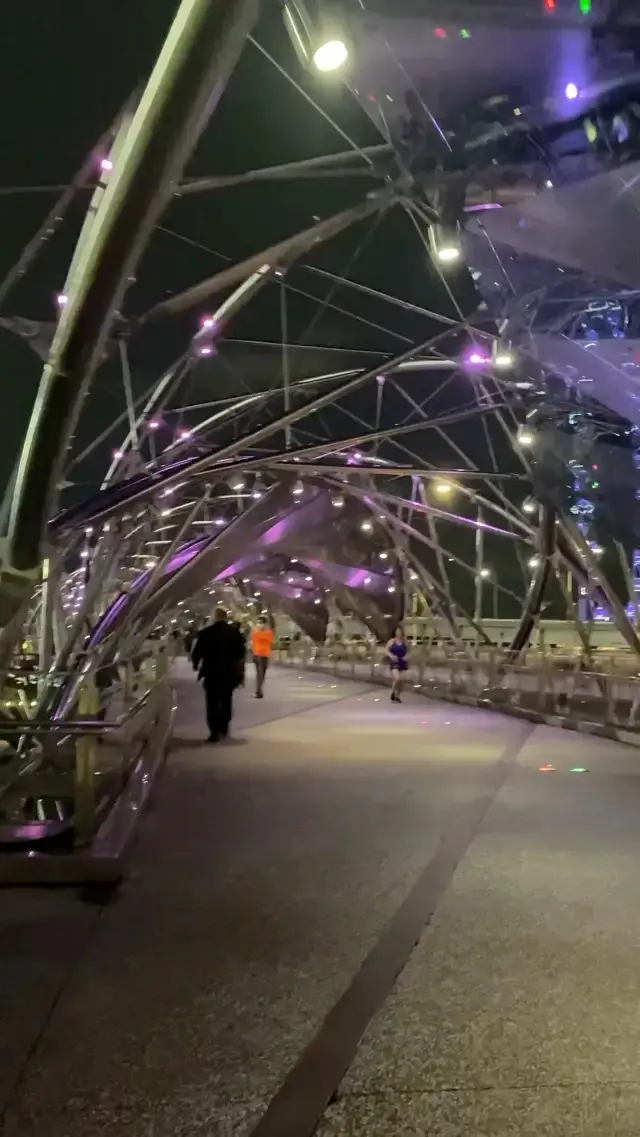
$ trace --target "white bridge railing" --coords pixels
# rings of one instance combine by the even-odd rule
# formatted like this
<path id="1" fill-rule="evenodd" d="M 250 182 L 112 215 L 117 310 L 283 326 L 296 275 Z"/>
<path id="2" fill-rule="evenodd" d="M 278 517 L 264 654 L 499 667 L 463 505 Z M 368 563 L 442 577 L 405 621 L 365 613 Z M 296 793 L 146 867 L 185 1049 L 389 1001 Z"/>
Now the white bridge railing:
<path id="1" fill-rule="evenodd" d="M 586 670 L 583 661 L 539 655 L 531 656 L 523 663 L 512 664 L 505 662 L 503 653 L 479 652 L 475 659 L 468 655 L 446 657 L 441 653 L 433 654 L 421 647 L 410 647 L 406 687 L 431 697 L 487 707 L 532 718 L 559 719 L 566 725 L 579 722 L 604 726 L 640 734 L 640 677 L 628 674 L 632 664 L 628 656 L 621 671 L 612 666 L 607 670 Z M 336 676 L 383 684 L 391 683 L 383 649 L 358 643 L 321 646 L 301 642 L 279 647 L 278 658 L 282 665 L 326 672 Z"/>

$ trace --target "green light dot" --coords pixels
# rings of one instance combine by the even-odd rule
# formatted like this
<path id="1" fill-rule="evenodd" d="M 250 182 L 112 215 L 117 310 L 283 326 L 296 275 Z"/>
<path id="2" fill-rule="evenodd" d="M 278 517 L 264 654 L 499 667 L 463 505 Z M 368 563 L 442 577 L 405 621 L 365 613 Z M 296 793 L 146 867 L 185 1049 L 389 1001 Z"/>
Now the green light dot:
<path id="1" fill-rule="evenodd" d="M 469 30 L 465 28 L 461 28 L 463 29 L 460 29 L 460 37 L 464 39 L 468 39 L 471 38 L 471 34 Z"/>
<path id="2" fill-rule="evenodd" d="M 584 773 L 588 772 L 587 768 L 580 766 L 576 766 L 571 768 L 570 772 L 575 773 Z"/>

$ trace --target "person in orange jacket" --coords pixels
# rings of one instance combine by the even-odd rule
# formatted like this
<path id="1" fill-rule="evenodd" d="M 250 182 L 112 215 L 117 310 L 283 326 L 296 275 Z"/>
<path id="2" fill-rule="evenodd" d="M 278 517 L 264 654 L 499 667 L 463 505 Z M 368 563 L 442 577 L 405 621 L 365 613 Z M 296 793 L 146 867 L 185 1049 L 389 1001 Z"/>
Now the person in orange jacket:
<path id="1" fill-rule="evenodd" d="M 260 617 L 256 625 L 251 632 L 250 646 L 256 674 L 256 686 L 255 697 L 259 699 L 264 698 L 264 684 L 270 658 L 274 636 L 273 630 L 265 617 Z"/>

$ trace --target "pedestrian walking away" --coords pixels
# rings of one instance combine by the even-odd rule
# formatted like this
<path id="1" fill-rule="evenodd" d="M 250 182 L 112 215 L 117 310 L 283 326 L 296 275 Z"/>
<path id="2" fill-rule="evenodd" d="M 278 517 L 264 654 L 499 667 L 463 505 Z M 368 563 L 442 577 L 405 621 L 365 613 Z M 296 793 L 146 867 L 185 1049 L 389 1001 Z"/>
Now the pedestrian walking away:
<path id="1" fill-rule="evenodd" d="M 193 665 L 203 683 L 205 698 L 206 715 L 210 742 L 216 742 L 220 739 L 227 737 L 233 712 L 233 692 L 242 681 L 246 648 L 244 638 L 239 630 L 228 622 L 226 610 L 217 607 L 212 622 L 198 633 L 191 655 Z"/>
<path id="2" fill-rule="evenodd" d="M 260 617 L 251 634 L 251 651 L 255 669 L 256 681 L 255 697 L 259 699 L 264 698 L 264 685 L 271 654 L 274 636 L 273 630 L 265 617 Z"/>

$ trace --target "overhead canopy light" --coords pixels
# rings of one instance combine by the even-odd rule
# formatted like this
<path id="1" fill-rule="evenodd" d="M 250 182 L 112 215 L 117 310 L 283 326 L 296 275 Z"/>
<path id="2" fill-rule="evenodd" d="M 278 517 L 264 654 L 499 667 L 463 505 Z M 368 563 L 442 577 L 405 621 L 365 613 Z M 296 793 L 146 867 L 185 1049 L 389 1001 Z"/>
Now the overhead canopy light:
<path id="1" fill-rule="evenodd" d="M 283 19 L 294 49 L 302 65 L 309 70 L 315 70 L 322 74 L 331 74 L 343 70 L 349 59 L 349 48 L 343 20 L 318 0 L 283 0 Z"/>
<path id="2" fill-rule="evenodd" d="M 465 203 L 465 190 L 460 187 L 449 187 L 434 194 L 433 205 L 439 219 L 430 225 L 428 234 L 430 250 L 435 260 L 444 265 L 456 264 L 463 256 L 461 237 L 461 220 L 463 216 Z"/>
<path id="3" fill-rule="evenodd" d="M 437 496 L 444 499 L 452 496 L 456 488 L 453 482 L 445 480 L 439 480 L 434 483 L 434 491 Z"/>
<path id="4" fill-rule="evenodd" d="M 339 39 L 332 39 L 324 42 L 316 49 L 313 55 L 313 63 L 317 70 L 323 73 L 336 71 L 344 66 L 348 58 L 348 50 L 343 40 Z"/>
<path id="5" fill-rule="evenodd" d="M 447 244 L 437 249 L 437 258 L 443 263 L 451 263 L 457 261 L 460 257 L 461 253 L 459 248 L 452 244 Z"/>
<path id="6" fill-rule="evenodd" d="M 507 350 L 501 350 L 496 352 L 493 362 L 495 367 L 502 369 L 509 369 L 513 364 L 513 354 Z"/>
<path id="7" fill-rule="evenodd" d="M 508 341 L 497 339 L 492 343 L 492 360 L 493 364 L 496 368 L 505 370 L 511 368 L 514 363 L 514 353 Z"/>
<path id="8" fill-rule="evenodd" d="M 457 227 L 448 227 L 440 225 L 431 225 L 429 232 L 429 242 L 432 253 L 436 260 L 445 265 L 459 261 L 462 255 L 462 251 Z"/>
<path id="9" fill-rule="evenodd" d="M 534 445 L 535 441 L 535 435 L 532 430 L 525 426 L 520 426 L 517 432 L 517 441 L 520 446 L 524 448 L 528 448 Z"/>

